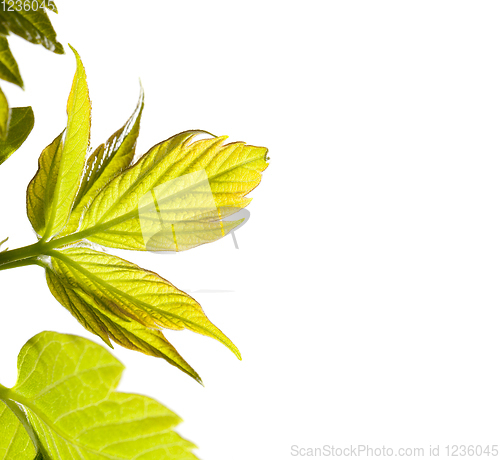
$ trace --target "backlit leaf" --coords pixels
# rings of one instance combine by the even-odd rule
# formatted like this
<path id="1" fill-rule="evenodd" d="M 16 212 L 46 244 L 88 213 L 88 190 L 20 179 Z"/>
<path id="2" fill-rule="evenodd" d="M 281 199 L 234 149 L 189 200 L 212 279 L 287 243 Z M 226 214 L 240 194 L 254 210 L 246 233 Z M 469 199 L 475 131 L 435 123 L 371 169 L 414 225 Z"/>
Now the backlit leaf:
<path id="1" fill-rule="evenodd" d="M 0 439 L 0 460 L 33 460 L 36 454 L 36 450 L 27 432 L 19 420 L 5 403 L 0 400 L 0 428 L 1 432 Z"/>
<path id="2" fill-rule="evenodd" d="M 39 162 L 39 170 L 29 185 L 27 194 L 28 214 L 35 230 L 46 240 L 58 233 L 68 220 L 73 203 L 77 193 L 84 166 L 90 134 L 90 102 L 84 69 L 78 54 L 74 51 L 77 62 L 77 68 L 67 105 L 68 119 L 67 127 L 63 134 L 42 152 Z"/>
<path id="3" fill-rule="evenodd" d="M 36 174 L 29 184 L 27 191 L 27 211 L 28 217 L 35 231 L 41 236 L 46 226 L 46 217 L 50 211 L 54 191 L 57 180 L 60 167 L 62 147 L 63 131 L 53 142 L 42 151 L 38 161 L 38 170 Z"/>
<path id="4" fill-rule="evenodd" d="M 1 396 L 22 405 L 27 413 L 29 422 L 46 454 L 47 459 L 62 460 L 78 459 L 89 460 L 109 459 L 174 460 L 197 460 L 191 451 L 196 446 L 182 438 L 173 430 L 181 421 L 179 417 L 157 401 L 141 395 L 121 393 L 116 391 L 123 369 L 123 365 L 102 347 L 84 338 L 52 332 L 44 332 L 32 338 L 21 350 L 18 360 L 18 379 L 14 388 L 0 391 Z"/>
<path id="5" fill-rule="evenodd" d="M 207 139 L 191 142 L 196 132 L 189 131 L 179 134 L 155 146 L 132 167 L 109 183 L 95 199 L 84 214 L 80 229 L 88 240 L 111 247 L 126 249 L 151 250 L 156 246 L 143 239 L 144 230 L 141 226 L 141 213 L 149 207 L 154 215 L 153 201 L 157 213 L 166 221 L 179 223 L 179 229 L 162 233 L 158 227 L 159 243 L 162 239 L 168 247 L 160 248 L 164 251 L 174 246 L 175 250 L 187 249 L 221 237 L 239 223 L 221 223 L 227 227 L 221 231 L 219 219 L 238 211 L 251 201 L 245 196 L 260 183 L 262 171 L 267 168 L 267 149 L 238 143 L 224 145 L 225 137 Z M 210 197 L 213 201 L 213 212 L 200 211 L 205 205 L 208 192 L 199 188 L 203 186 L 203 176 L 192 180 L 189 175 L 203 170 L 208 181 Z M 179 234 L 185 244 L 175 244 L 173 234 Z M 171 187 L 167 185 L 179 177 L 182 182 Z M 144 204 L 144 198 L 152 193 L 156 195 Z M 216 222 L 211 226 L 202 226 L 199 222 Z M 198 218 L 200 212 L 206 214 L 203 219 Z M 173 187 L 181 190 L 172 193 Z M 168 190 L 159 193 L 162 188 Z"/>
<path id="6" fill-rule="evenodd" d="M 106 327 L 100 319 L 98 315 L 89 303 L 81 299 L 80 290 L 76 286 L 72 286 L 65 278 L 51 269 L 46 269 L 46 275 L 47 283 L 51 292 L 58 301 L 89 331 L 97 335 L 109 346 L 113 348 L 109 339 L 109 335 Z"/>
<path id="7" fill-rule="evenodd" d="M 47 282 L 51 291 L 58 301 L 71 312 L 76 319 L 89 331 L 101 337 L 111 347 L 110 338 L 123 347 L 144 353 L 144 354 L 165 359 L 169 363 L 179 368 L 201 383 L 200 377 L 165 338 L 159 330 L 147 327 L 136 321 L 124 318 L 116 314 L 103 302 L 94 296 L 88 294 L 80 288 L 71 284 L 65 276 L 60 273 L 57 274 L 51 270 L 47 270 Z"/>
<path id="8" fill-rule="evenodd" d="M 136 265 L 111 255 L 85 248 L 72 248 L 59 251 L 51 251 L 52 262 L 47 271 L 47 279 L 52 293 L 87 329 L 109 342 L 109 338 L 125 347 L 137 350 L 149 355 L 161 357 L 198 380 L 198 376 L 164 337 L 158 329 L 164 328 L 178 330 L 187 329 L 216 339 L 225 345 L 239 357 L 239 352 L 232 342 L 208 320 L 199 304 L 192 298 L 155 273 L 142 269 Z"/>
<path id="9" fill-rule="evenodd" d="M 100 145 L 87 160 L 81 186 L 75 200 L 69 222 L 65 228 L 61 235 L 72 233 L 78 229 L 80 219 L 83 212 L 89 205 L 104 186 L 126 169 L 132 162 L 134 157 L 142 112 L 144 105 L 144 97 L 141 87 L 141 93 L 138 105 L 132 115 L 122 128 L 117 131 L 108 139 L 106 143 Z"/>
<path id="10" fill-rule="evenodd" d="M 0 140 L 0 165 L 15 152 L 24 142 L 33 128 L 34 124 L 34 115 L 31 107 L 21 107 L 19 108 L 12 108 L 10 111 L 10 120 L 8 132 L 6 140 Z"/>

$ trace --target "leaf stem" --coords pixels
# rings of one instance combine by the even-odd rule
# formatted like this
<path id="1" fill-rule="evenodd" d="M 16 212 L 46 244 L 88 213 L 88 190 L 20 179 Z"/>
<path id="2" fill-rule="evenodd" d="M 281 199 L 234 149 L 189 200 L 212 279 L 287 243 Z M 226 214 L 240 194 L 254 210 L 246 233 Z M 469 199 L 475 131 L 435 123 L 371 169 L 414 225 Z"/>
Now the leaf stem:
<path id="1" fill-rule="evenodd" d="M 47 241 L 43 238 L 33 244 L 23 247 L 6 251 L 0 253 L 0 270 L 11 268 L 15 268 L 19 266 L 28 265 L 35 263 L 34 259 L 42 255 L 47 255 L 51 250 L 72 244 L 82 240 L 96 233 L 104 231 L 115 225 L 117 221 L 122 221 L 122 216 L 111 221 L 85 230 Z M 33 259 L 29 264 L 9 264 L 25 259 Z M 135 215 L 138 211 L 132 211 L 127 215 Z"/>
<path id="2" fill-rule="evenodd" d="M 32 265 L 37 265 L 44 266 L 37 257 L 31 257 L 29 258 L 23 259 L 0 265 L 0 271 L 15 268 Z"/>
<path id="3" fill-rule="evenodd" d="M 15 249 L 6 251 L 0 253 L 0 270 L 10 268 L 14 268 L 18 266 L 23 266 L 23 264 L 19 265 L 14 265 L 7 267 L 3 266 L 9 264 L 26 259 L 32 259 L 31 263 L 37 263 L 32 260 L 42 255 L 46 255 L 48 251 L 60 247 L 74 243 L 83 239 L 94 232 L 90 231 L 83 231 L 77 233 L 71 234 L 61 238 L 57 238 L 47 242 L 42 240 L 30 245 Z"/>
<path id="4" fill-rule="evenodd" d="M 30 423 L 25 412 L 19 405 L 15 400 L 13 392 L 9 389 L 0 384 L 0 400 L 4 402 L 7 407 L 11 410 L 21 423 L 28 434 L 37 452 L 43 450 L 39 440 Z"/>
<path id="5" fill-rule="evenodd" d="M 24 259 L 35 257 L 41 255 L 42 253 L 40 250 L 43 245 L 38 242 L 31 245 L 26 246 L 21 248 L 10 250 L 0 253 L 0 266 L 6 264 Z"/>

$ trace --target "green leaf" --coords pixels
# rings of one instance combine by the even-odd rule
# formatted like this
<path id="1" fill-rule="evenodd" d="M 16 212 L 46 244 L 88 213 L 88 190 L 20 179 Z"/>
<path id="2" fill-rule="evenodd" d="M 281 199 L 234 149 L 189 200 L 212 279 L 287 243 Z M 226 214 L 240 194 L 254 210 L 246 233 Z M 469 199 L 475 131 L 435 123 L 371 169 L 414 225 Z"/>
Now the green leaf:
<path id="1" fill-rule="evenodd" d="M 95 198 L 104 186 L 121 173 L 132 163 L 134 157 L 142 112 L 144 105 L 144 95 L 141 87 L 141 92 L 138 104 L 134 112 L 122 128 L 117 131 L 108 139 L 106 143 L 100 145 L 87 160 L 81 186 L 75 200 L 69 222 L 64 231 L 60 235 L 70 234 L 77 230 L 82 213 Z"/>
<path id="2" fill-rule="evenodd" d="M 52 332 L 44 332 L 32 338 L 21 350 L 18 360 L 18 379 L 14 388 L 0 390 L 0 396 L 21 404 L 26 412 L 30 423 L 48 459 L 61 460 L 73 459 L 94 460 L 102 459 L 183 460 L 197 460 L 191 452 L 195 445 L 181 438 L 173 429 L 182 421 L 179 417 L 157 401 L 141 395 L 121 393 L 116 391 L 123 369 L 123 365 L 102 347 L 84 338 Z"/>
<path id="3" fill-rule="evenodd" d="M 47 270 L 47 280 L 52 293 L 77 319 L 88 330 L 98 335 L 109 344 L 109 338 L 127 348 L 140 351 L 146 354 L 163 358 L 200 382 L 200 378 L 159 331 L 160 327 L 176 330 L 187 329 L 214 338 L 224 344 L 240 358 L 238 350 L 226 336 L 208 320 L 199 304 L 192 298 L 155 273 L 142 269 L 136 265 L 114 256 L 84 248 L 73 248 L 60 251 L 51 251 L 51 263 Z"/>
<path id="4" fill-rule="evenodd" d="M 94 296 L 89 295 L 81 289 L 71 285 L 66 278 L 47 270 L 47 282 L 51 291 L 58 301 L 69 310 L 86 329 L 98 335 L 111 347 L 110 337 L 117 343 L 126 348 L 141 352 L 150 356 L 162 358 L 171 364 L 185 372 L 197 381 L 202 384 L 200 377 L 165 338 L 159 330 L 144 326 L 139 322 L 126 319 L 113 312 L 111 308 Z"/>
<path id="5" fill-rule="evenodd" d="M 0 36 L 0 78 L 7 81 L 15 84 L 23 88 L 24 84 L 21 76 L 19 70 L 17 63 L 12 54 L 9 46 L 8 41 L 4 36 Z M 0 19 L 1 21 L 1 14 Z"/>
<path id="6" fill-rule="evenodd" d="M 0 442 L 0 460 L 34 460 L 36 453 L 36 449 L 32 442 L 30 437 L 20 421 L 7 405 L 0 400 L 0 427 L 1 431 Z"/>
<path id="7" fill-rule="evenodd" d="M 89 331 L 99 336 L 108 346 L 113 347 L 109 339 L 107 328 L 100 319 L 99 315 L 92 307 L 89 303 L 82 299 L 83 294 L 80 292 L 81 290 L 70 284 L 65 277 L 57 274 L 51 269 L 46 268 L 46 277 L 47 283 L 51 292 L 58 301 Z"/>
<path id="8" fill-rule="evenodd" d="M 32 130 L 34 125 L 34 115 L 31 107 L 22 107 L 20 108 L 12 108 L 10 111 L 10 120 L 8 133 L 6 140 L 0 140 L 0 165 L 15 152 L 24 142 Z"/>
<path id="9" fill-rule="evenodd" d="M 43 151 L 39 161 L 39 168 L 35 176 L 29 185 L 27 193 L 28 215 L 35 230 L 46 240 L 59 232 L 68 220 L 74 200 L 77 194 L 84 167 L 86 155 L 90 134 L 90 102 L 86 80 L 85 71 L 77 52 L 73 49 L 77 62 L 77 68 L 67 105 L 68 121 L 66 130 L 50 145 Z"/>
<path id="10" fill-rule="evenodd" d="M 46 13 L 43 8 L 31 8 L 32 4 L 36 3 L 41 6 L 41 3 L 36 0 L 30 3 L 30 8 L 22 8 L 18 12 L 14 6 L 14 11 L 8 11 L 8 3 L 0 8 L 0 21 L 4 27 L 13 33 L 34 44 L 40 44 L 50 51 L 59 54 L 64 54 L 64 48 L 57 40 L 56 33 Z"/>
<path id="11" fill-rule="evenodd" d="M 42 151 L 38 161 L 38 170 L 36 174 L 29 184 L 27 191 L 27 211 L 28 217 L 35 231 L 41 236 L 45 228 L 46 216 L 50 211 L 51 204 L 55 186 L 57 182 L 61 159 L 63 131 L 51 144 Z"/>
<path id="12" fill-rule="evenodd" d="M 188 131 L 177 135 L 155 146 L 134 165 L 110 182 L 97 196 L 84 213 L 79 231 L 90 241 L 114 248 L 142 250 L 182 250 L 220 238 L 241 222 L 220 222 L 220 218 L 228 216 L 249 204 L 250 200 L 245 196 L 260 183 L 262 171 L 267 167 L 267 148 L 246 145 L 240 142 L 224 145 L 225 137 L 220 137 L 190 142 L 198 132 Z M 144 237 L 144 223 L 141 214 L 145 214 L 145 219 L 151 221 L 155 213 L 160 216 L 154 231 L 149 231 L 152 243 Z M 161 225 L 162 221 L 170 222 L 175 227 L 167 226 L 166 233 Z M 205 176 L 193 174 L 204 170 Z M 208 182 L 208 190 L 204 185 L 204 177 Z"/>
<path id="13" fill-rule="evenodd" d="M 0 140 L 5 140 L 8 131 L 10 118 L 10 110 L 7 99 L 2 90 L 0 88 Z"/>

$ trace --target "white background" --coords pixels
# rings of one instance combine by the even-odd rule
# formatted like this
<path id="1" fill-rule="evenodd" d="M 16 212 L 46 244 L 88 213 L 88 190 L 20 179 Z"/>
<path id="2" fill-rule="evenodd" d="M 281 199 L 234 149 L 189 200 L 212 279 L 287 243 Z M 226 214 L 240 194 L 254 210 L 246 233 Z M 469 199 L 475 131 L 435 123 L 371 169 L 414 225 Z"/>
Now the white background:
<path id="1" fill-rule="evenodd" d="M 156 271 L 201 302 L 209 318 L 238 345 L 244 358 L 241 363 L 218 342 L 189 332 L 166 332 L 167 337 L 202 376 L 205 389 L 163 361 L 118 348 L 114 353 L 127 367 L 120 389 L 152 395 L 185 418 L 179 432 L 199 445 L 198 455 L 205 460 L 291 459 L 291 447 L 359 444 L 413 447 L 441 444 L 500 444 L 500 333 L 500 3 L 493 1 L 221 1 L 58 1 L 59 15 L 50 15 L 62 44 L 71 43 L 79 52 L 86 68 L 93 106 L 92 145 L 96 146 L 122 125 L 135 107 L 141 78 L 146 96 L 138 153 L 182 130 L 197 128 L 269 148 L 271 160 L 261 185 L 252 193 L 251 220 L 236 234 L 240 248 L 236 251 L 230 238 L 173 256 L 126 253 L 127 258 Z M 26 91 L 1 83 L 12 105 L 33 105 L 37 124 L 24 146 L 0 168 L 0 237 L 11 236 L 11 248 L 36 241 L 25 214 L 25 188 L 36 170 L 38 154 L 66 125 L 65 105 L 75 67 L 73 55 L 58 56 L 14 37 L 10 42 L 25 81 Z M 17 351 L 31 336 L 46 329 L 92 337 L 51 297 L 39 266 L 1 272 L 0 382 L 14 384 Z M 219 293 L 195 293 L 205 289 L 235 291 Z"/>

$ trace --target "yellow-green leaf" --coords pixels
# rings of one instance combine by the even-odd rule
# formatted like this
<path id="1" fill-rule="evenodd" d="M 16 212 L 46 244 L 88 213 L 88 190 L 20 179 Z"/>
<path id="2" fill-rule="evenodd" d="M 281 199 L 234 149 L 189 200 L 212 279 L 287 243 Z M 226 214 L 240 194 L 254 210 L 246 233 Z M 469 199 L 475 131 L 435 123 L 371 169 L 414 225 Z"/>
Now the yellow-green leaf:
<path id="1" fill-rule="evenodd" d="M 30 182 L 27 189 L 27 211 L 28 217 L 35 231 L 41 236 L 46 226 L 46 217 L 50 211 L 52 203 L 52 198 L 57 180 L 60 167 L 64 130 L 60 135 L 55 138 L 53 142 L 42 151 L 38 161 L 38 170 L 36 174 Z"/>
<path id="2" fill-rule="evenodd" d="M 77 52 L 73 50 L 76 56 L 77 68 L 67 105 L 68 121 L 66 131 L 42 152 L 39 164 L 39 169 L 28 189 L 28 213 L 36 231 L 47 240 L 60 231 L 67 222 L 78 190 L 84 167 L 90 134 L 90 112 L 91 108 L 84 68 Z"/>
<path id="3" fill-rule="evenodd" d="M 136 321 L 124 318 L 114 313 L 112 309 L 99 299 L 94 296 L 88 294 L 80 288 L 71 283 L 63 274 L 47 270 L 47 280 L 50 290 L 63 306 L 68 309 L 79 322 L 89 331 L 99 336 L 112 348 L 110 338 L 116 343 L 126 348 L 144 353 L 150 356 L 162 358 L 174 366 L 180 369 L 201 383 L 201 379 L 194 369 L 187 363 L 177 351 L 165 338 L 160 330 L 147 327 Z"/>
<path id="4" fill-rule="evenodd" d="M 142 112 L 144 105 L 144 95 L 141 87 L 141 92 L 138 104 L 134 112 L 122 128 L 117 131 L 108 139 L 106 143 L 100 145 L 87 160 L 85 170 L 80 188 L 73 205 L 73 209 L 69 221 L 61 235 L 63 235 L 75 232 L 78 228 L 82 213 L 87 208 L 103 187 L 127 168 L 133 161 L 139 131 Z"/>
<path id="5" fill-rule="evenodd" d="M 52 258 L 47 277 L 51 290 L 57 299 L 90 331 L 98 335 L 106 341 L 110 339 L 124 346 L 150 355 L 162 357 L 199 381 L 198 376 L 164 337 L 158 329 L 165 328 L 175 330 L 187 329 L 216 339 L 224 344 L 240 358 L 240 354 L 232 342 L 216 327 L 209 321 L 199 304 L 192 298 L 155 273 L 142 269 L 136 265 L 111 255 L 85 248 L 72 248 L 48 253 Z"/>
<path id="6" fill-rule="evenodd" d="M 150 232 L 150 238 L 157 234 L 161 250 L 171 249 L 182 250 L 219 238 L 240 223 L 220 222 L 220 218 L 228 216 L 246 206 L 251 201 L 245 196 L 260 183 L 262 171 L 267 167 L 267 148 L 250 146 L 240 142 L 224 145 L 225 137 L 212 138 L 191 142 L 198 132 L 189 131 L 177 135 L 155 146 L 133 166 L 114 179 L 99 193 L 83 216 L 80 231 L 87 240 L 111 247 L 126 249 L 153 250 L 158 245 L 149 243 L 144 236 L 144 224 L 141 228 L 141 213 L 149 209 L 151 216 L 156 212 L 159 220 L 172 224 L 174 228 L 158 226 L 155 232 Z M 208 192 L 214 208 L 208 212 Z M 204 177 L 208 180 L 209 190 L 203 189 Z M 204 176 L 194 174 L 204 170 Z M 181 244 L 175 241 L 178 233 Z M 212 225 L 199 225 L 212 221 Z M 174 189 L 181 190 L 174 193 Z"/>
<path id="7" fill-rule="evenodd" d="M 146 232 L 140 228 L 140 223 L 145 221 L 134 219 L 115 227 L 111 231 L 101 232 L 91 240 L 102 245 L 119 249 L 126 249 L 145 250 L 153 252 L 160 252 L 167 251 L 176 252 L 188 250 L 203 244 L 213 242 L 223 237 L 243 223 L 244 219 L 229 221 L 198 222 L 194 221 L 167 223 L 159 218 L 153 229 Z"/>
<path id="8" fill-rule="evenodd" d="M 0 78 L 7 81 L 15 84 L 23 88 L 23 81 L 21 76 L 19 70 L 17 63 L 11 52 L 8 41 L 4 36 L 0 36 Z"/>
<path id="9" fill-rule="evenodd" d="M 19 108 L 12 108 L 10 111 L 10 120 L 7 138 L 4 140 L 0 140 L 0 165 L 15 152 L 24 142 L 33 128 L 34 124 L 34 115 L 31 107 L 21 107 Z"/>
<path id="10" fill-rule="evenodd" d="M 20 421 L 8 406 L 0 399 L 0 427 L 1 431 L 0 440 L 0 460 L 33 460 L 36 454 L 36 450 L 27 432 Z M 10 402 L 11 405 L 16 403 Z M 17 410 L 22 410 L 18 408 Z"/>
<path id="11" fill-rule="evenodd" d="M 35 434 L 40 448 L 39 452 L 40 458 L 59 460 L 135 460 L 197 460 L 192 451 L 197 446 L 178 435 L 173 429 L 181 422 L 180 417 L 155 400 L 138 394 L 129 394 L 116 391 L 124 366 L 104 348 L 84 338 L 52 332 L 42 332 L 28 341 L 19 354 L 18 363 L 18 379 L 16 385 L 11 389 L 0 386 L 0 397 L 6 399 L 11 404 L 19 404 L 27 414 L 26 423 Z M 16 445 L 10 460 L 29 460 Z"/>
<path id="12" fill-rule="evenodd" d="M 100 319 L 99 316 L 88 302 L 84 301 L 79 294 L 79 290 L 73 286 L 62 276 L 51 269 L 46 268 L 46 277 L 47 283 L 51 292 L 58 301 L 89 331 L 97 335 L 109 346 L 113 348 L 109 339 L 109 335 L 106 327 Z"/>
<path id="13" fill-rule="evenodd" d="M 7 99 L 2 90 L 0 88 L 0 140 L 5 140 L 8 131 L 10 116 L 10 111 Z"/>

